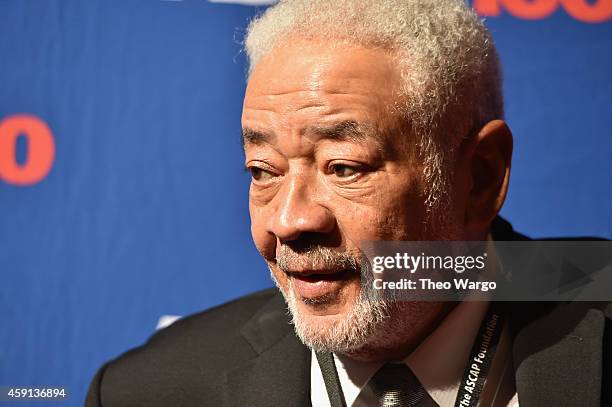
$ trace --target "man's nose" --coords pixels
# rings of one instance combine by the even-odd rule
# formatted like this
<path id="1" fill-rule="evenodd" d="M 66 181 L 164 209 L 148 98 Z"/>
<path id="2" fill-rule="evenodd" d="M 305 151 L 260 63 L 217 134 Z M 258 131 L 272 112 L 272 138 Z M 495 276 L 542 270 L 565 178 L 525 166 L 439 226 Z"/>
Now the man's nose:
<path id="1" fill-rule="evenodd" d="M 273 214 L 269 220 L 268 228 L 280 241 L 289 241 L 298 239 L 302 233 L 312 233 L 325 234 L 334 231 L 336 222 L 332 212 L 326 207 L 322 205 L 322 198 L 315 187 L 309 184 L 307 177 L 302 174 L 289 175 L 274 198 L 276 206 Z"/>

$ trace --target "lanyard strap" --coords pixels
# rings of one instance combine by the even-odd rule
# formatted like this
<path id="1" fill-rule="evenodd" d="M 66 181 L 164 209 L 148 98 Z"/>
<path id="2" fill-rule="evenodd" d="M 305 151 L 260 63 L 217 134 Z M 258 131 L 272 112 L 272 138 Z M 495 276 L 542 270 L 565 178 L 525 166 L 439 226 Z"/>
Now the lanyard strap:
<path id="1" fill-rule="evenodd" d="M 479 405 L 480 396 L 483 388 L 503 329 L 504 319 L 497 303 L 492 303 L 489 307 L 486 315 L 482 322 L 468 360 L 459 389 L 455 403 L 455 407 L 475 407 Z M 331 407 L 346 407 L 346 404 L 332 353 L 315 352 L 321 370 Z"/>
<path id="2" fill-rule="evenodd" d="M 492 303 L 489 308 L 481 325 L 474 343 L 464 372 L 455 403 L 455 407 L 475 407 L 479 405 L 480 397 L 496 351 L 500 338 L 504 323 L 504 318 L 501 312 L 500 307 L 497 303 Z"/>
<path id="3" fill-rule="evenodd" d="M 329 352 L 324 353 L 320 352 L 315 352 L 322 374 L 329 399 L 331 407 L 346 407 L 346 404 L 334 360 L 333 354 Z"/>

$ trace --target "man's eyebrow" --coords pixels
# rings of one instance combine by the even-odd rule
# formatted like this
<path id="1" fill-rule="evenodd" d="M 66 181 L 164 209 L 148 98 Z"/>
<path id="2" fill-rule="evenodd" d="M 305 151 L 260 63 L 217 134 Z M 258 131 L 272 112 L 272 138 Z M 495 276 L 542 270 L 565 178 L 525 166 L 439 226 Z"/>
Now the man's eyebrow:
<path id="1" fill-rule="evenodd" d="M 307 136 L 313 136 L 318 139 L 324 139 L 338 141 L 345 141 L 359 143 L 363 143 L 369 141 L 375 141 L 382 144 L 382 141 L 380 137 L 371 126 L 365 125 L 353 120 L 347 120 L 328 124 L 317 124 L 308 126 L 303 133 Z M 271 142 L 276 136 L 267 132 L 252 129 L 245 126 L 242 130 L 242 142 L 244 147 L 247 144 L 261 144 Z"/>
<path id="2" fill-rule="evenodd" d="M 270 141 L 274 136 L 268 133 L 260 131 L 246 127 L 242 129 L 242 140 L 243 148 L 247 144 L 260 144 L 265 143 Z"/>
<path id="3" fill-rule="evenodd" d="M 352 120 L 346 120 L 339 122 L 333 123 L 329 125 L 313 125 L 308 127 L 305 133 L 308 134 L 312 134 L 322 139 L 327 139 L 337 141 L 345 141 L 359 143 L 370 141 L 374 141 L 381 142 L 380 138 L 372 127 Z"/>

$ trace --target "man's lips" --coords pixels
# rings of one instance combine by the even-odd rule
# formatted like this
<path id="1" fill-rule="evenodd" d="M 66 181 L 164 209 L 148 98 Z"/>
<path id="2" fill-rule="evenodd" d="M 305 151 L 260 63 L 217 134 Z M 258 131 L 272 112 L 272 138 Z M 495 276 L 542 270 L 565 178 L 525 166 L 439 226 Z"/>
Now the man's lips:
<path id="1" fill-rule="evenodd" d="M 310 299 L 325 296 L 337 291 L 349 280 L 358 275 L 355 270 L 349 269 L 344 269 L 340 270 L 307 270 L 296 272 L 288 272 L 286 273 L 291 280 L 293 288 L 298 295 L 303 298 Z"/>

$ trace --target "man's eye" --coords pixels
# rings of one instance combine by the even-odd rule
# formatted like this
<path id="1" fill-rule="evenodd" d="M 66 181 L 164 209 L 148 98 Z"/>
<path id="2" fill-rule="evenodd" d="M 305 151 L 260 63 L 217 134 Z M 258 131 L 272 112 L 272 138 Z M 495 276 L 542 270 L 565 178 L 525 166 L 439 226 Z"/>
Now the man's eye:
<path id="1" fill-rule="evenodd" d="M 250 171 L 252 178 L 256 181 L 266 182 L 267 181 L 274 177 L 274 174 L 269 171 L 263 169 L 258 167 L 250 167 L 248 170 Z"/>
<path id="2" fill-rule="evenodd" d="M 340 178 L 347 178 L 355 175 L 359 173 L 359 169 L 356 167 L 343 164 L 334 164 L 330 166 L 330 172 L 334 174 L 336 176 Z"/>

